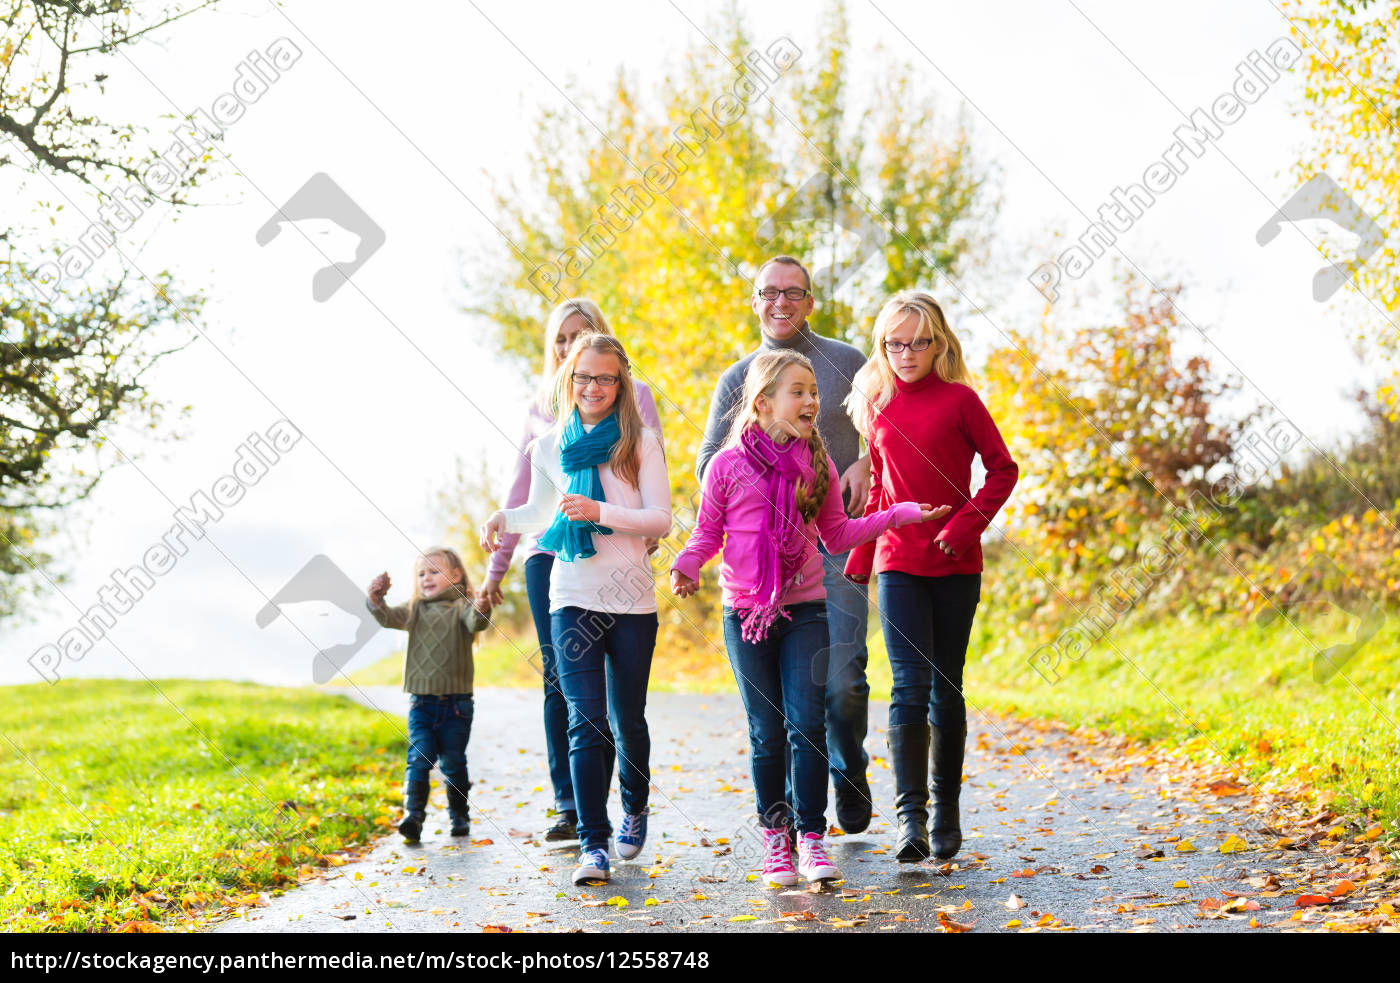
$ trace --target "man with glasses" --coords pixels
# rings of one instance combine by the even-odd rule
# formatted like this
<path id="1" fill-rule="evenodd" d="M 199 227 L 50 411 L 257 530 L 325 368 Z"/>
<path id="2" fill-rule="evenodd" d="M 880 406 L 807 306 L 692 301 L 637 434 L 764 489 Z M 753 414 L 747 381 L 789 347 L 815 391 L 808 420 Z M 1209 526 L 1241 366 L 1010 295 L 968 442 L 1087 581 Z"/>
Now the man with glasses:
<path id="1" fill-rule="evenodd" d="M 762 351 L 789 348 L 806 356 L 815 370 L 820 400 L 817 426 L 840 475 L 839 494 L 850 494 L 845 508 L 852 517 L 863 515 L 870 488 L 870 456 L 861 454 L 860 438 L 842 405 L 851 388 L 851 379 L 868 359 L 857 347 L 814 333 L 806 321 L 814 307 L 810 275 L 798 259 L 780 255 L 763 263 L 755 278 L 751 305 L 760 322 L 762 337 L 759 347 L 729 367 L 717 383 L 697 461 L 696 476 L 703 481 L 705 470 L 727 435 L 750 362 Z M 867 732 L 869 686 L 866 679 L 867 588 L 844 577 L 847 554 L 828 556 L 823 548 L 824 580 L 831 645 L 825 678 L 826 702 L 828 755 L 834 787 L 837 825 L 848 834 L 866 830 L 873 814 L 866 774 L 868 758 L 862 746 Z"/>

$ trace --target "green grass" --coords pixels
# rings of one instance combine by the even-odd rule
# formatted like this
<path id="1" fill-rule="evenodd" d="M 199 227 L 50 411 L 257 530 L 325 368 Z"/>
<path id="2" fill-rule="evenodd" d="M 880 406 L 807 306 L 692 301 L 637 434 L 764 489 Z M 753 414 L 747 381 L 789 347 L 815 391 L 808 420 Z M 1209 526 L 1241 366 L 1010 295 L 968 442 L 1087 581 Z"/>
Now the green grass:
<path id="1" fill-rule="evenodd" d="M 1390 836 L 1400 831 L 1400 663 L 1400 619 L 1395 616 L 1325 683 L 1314 680 L 1314 661 L 1317 651 L 1349 640 L 1351 624 L 1335 614 L 1258 627 L 1229 618 L 1167 620 L 1146 624 L 1122 623 L 1076 660 L 1064 659 L 1057 668 L 1060 678 L 1052 683 L 1026 662 L 1034 646 L 1010 629 L 994 639 L 991 626 L 979 626 L 969 657 L 966 690 L 970 701 L 992 709 L 1106 731 L 1182 749 L 1198 760 L 1221 764 L 1252 780 L 1282 786 L 1309 784 L 1340 813 L 1383 820 Z M 884 663 L 883 655 L 872 652 L 872 664 Z"/>
<path id="2" fill-rule="evenodd" d="M 261 891 L 288 885 L 339 858 L 325 855 L 367 841 L 395 804 L 406 742 L 392 721 L 346 700 L 305 689 L 280 689 L 230 682 L 162 680 L 155 683 L 114 680 L 66 680 L 59 683 L 0 688 L 0 917 L 0 926 L 9 931 L 88 931 L 180 929 Z"/>

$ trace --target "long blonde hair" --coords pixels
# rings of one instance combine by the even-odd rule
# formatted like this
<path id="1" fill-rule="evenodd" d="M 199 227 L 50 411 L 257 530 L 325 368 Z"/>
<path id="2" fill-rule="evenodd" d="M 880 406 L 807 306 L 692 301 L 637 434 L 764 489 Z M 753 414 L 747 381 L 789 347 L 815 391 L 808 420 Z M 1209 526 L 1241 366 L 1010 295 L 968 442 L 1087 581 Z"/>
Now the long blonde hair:
<path id="1" fill-rule="evenodd" d="M 474 593 L 467 570 L 459 554 L 453 548 L 442 546 L 434 546 L 422 552 L 414 565 L 413 590 L 409 603 L 408 620 L 409 628 L 413 626 L 419 606 L 424 599 L 419 589 L 417 576 L 420 564 L 424 563 L 430 557 L 436 555 L 441 556 L 446 562 L 446 573 L 450 576 L 451 571 L 461 571 L 462 580 L 454 584 L 450 587 L 458 596 L 452 603 L 459 605 L 474 602 Z"/>
<path id="2" fill-rule="evenodd" d="M 566 358 L 556 371 L 553 382 L 553 396 L 550 409 L 555 417 L 554 431 L 561 433 L 576 406 L 572 377 L 582 352 L 591 350 L 600 354 L 613 355 L 619 363 L 619 379 L 613 408 L 619 427 L 619 438 L 610 456 L 609 463 L 613 473 L 635 488 L 639 487 L 640 456 L 642 433 L 645 428 L 640 415 L 628 358 L 620 340 L 609 334 L 593 333 L 577 337 L 571 347 Z"/>
<path id="3" fill-rule="evenodd" d="M 894 394 L 896 378 L 883 345 L 889 332 L 907 313 L 917 314 L 919 322 L 914 338 L 929 337 L 941 348 L 934 361 L 932 372 L 945 382 L 955 382 L 970 386 L 972 381 L 959 341 L 950 328 L 940 305 L 930 294 L 911 289 L 897 293 L 884 304 L 876 318 L 872 333 L 872 353 L 866 364 L 860 368 L 853 378 L 850 392 L 843 404 L 857 431 L 868 438 L 871 419 L 889 403 Z"/>
<path id="4" fill-rule="evenodd" d="M 744 431 L 759 424 L 759 415 L 756 403 L 760 395 L 772 399 L 776 393 L 781 375 L 788 368 L 795 365 L 804 368 L 815 376 L 812 364 L 806 357 L 790 349 L 776 349 L 757 354 L 746 371 L 742 394 L 733 411 L 733 419 L 722 449 L 740 446 Z M 816 475 L 811 488 L 798 481 L 796 492 L 796 504 L 804 522 L 815 518 L 828 492 L 830 479 L 824 442 L 815 423 L 807 442 L 812 454 L 812 464 Z"/>
<path id="5" fill-rule="evenodd" d="M 595 333 L 613 336 L 614 332 L 596 302 L 587 298 L 575 298 L 561 302 L 552 309 L 545 323 L 543 345 L 544 358 L 538 402 L 541 409 L 547 411 L 553 396 L 553 386 L 560 361 L 557 354 L 555 341 L 564 322 L 573 315 L 580 315 L 586 323 L 578 336 Z"/>

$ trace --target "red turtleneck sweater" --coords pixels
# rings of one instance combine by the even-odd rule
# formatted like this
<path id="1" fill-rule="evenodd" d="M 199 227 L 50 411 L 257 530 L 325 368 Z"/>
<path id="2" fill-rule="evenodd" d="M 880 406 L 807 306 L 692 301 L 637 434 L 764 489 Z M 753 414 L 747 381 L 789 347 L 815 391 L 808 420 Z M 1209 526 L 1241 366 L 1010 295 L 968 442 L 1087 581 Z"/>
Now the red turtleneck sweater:
<path id="1" fill-rule="evenodd" d="M 1011 493 L 1019 472 L 992 418 L 976 393 L 965 384 L 945 382 L 933 372 L 915 383 L 905 383 L 896 377 L 894 396 L 872 421 L 868 441 L 871 458 L 871 491 L 865 514 L 878 511 L 902 500 L 954 507 L 945 519 L 901 526 L 852 551 L 844 572 L 861 583 L 883 569 L 930 577 L 979 572 L 984 568 L 979 538 Z M 974 498 L 970 493 L 970 472 L 974 454 L 980 454 L 986 471 L 985 482 Z M 944 541 L 954 550 L 953 557 L 945 553 L 935 542 Z"/>

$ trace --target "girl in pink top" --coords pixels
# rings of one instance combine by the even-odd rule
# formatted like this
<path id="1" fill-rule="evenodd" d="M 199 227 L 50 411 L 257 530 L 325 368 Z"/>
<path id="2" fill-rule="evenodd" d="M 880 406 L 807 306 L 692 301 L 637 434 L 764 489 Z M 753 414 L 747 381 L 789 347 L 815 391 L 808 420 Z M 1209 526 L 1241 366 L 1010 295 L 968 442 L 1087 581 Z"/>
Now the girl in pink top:
<path id="1" fill-rule="evenodd" d="M 730 438 L 706 470 L 696 527 L 671 568 L 671 587 L 679 597 L 697 590 L 700 567 L 724 547 L 720 571 L 726 646 L 748 717 L 751 769 L 765 845 L 764 883 L 792 886 L 801 874 L 811 882 L 842 876 L 825 852 L 827 773 L 824 679 L 829 640 L 818 536 L 831 554 L 842 553 L 893 526 L 939 518 L 949 510 L 905 501 L 853 521 L 844 514 L 834 465 L 815 426 L 819 402 L 815 375 L 808 359 L 792 350 L 781 349 L 761 354 L 750 365 Z M 798 834 L 798 866 L 794 870 L 788 836 L 791 809 L 785 801 L 785 758 L 791 744 L 793 796 Z"/>

